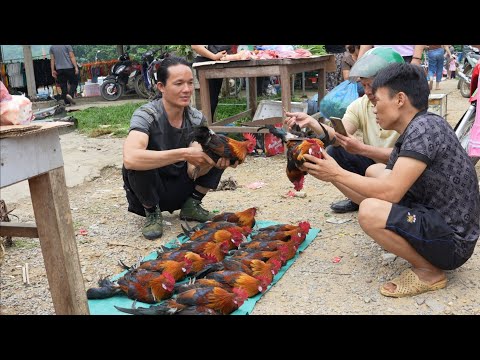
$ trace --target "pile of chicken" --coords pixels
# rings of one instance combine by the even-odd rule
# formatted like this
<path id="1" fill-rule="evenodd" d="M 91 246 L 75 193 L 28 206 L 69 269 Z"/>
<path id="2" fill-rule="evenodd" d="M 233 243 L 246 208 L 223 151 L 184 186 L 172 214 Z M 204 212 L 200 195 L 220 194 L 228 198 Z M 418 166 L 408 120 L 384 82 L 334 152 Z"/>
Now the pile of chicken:
<path id="1" fill-rule="evenodd" d="M 176 238 L 180 245 L 177 249 L 161 248 L 155 260 L 145 261 L 130 267 L 123 265 L 127 269 L 127 273 L 114 282 L 105 278 L 99 281 L 99 287 L 87 289 L 87 299 L 103 299 L 119 294 L 125 295 L 134 300 L 146 303 L 159 303 L 148 308 L 142 307 L 123 308 L 114 306 L 120 311 L 132 314 L 150 314 L 154 315 L 175 314 L 229 314 L 239 308 L 247 298 L 264 292 L 280 269 L 286 262 L 294 257 L 300 245 L 305 239 L 310 229 L 309 222 L 301 222 L 296 225 L 282 224 L 256 229 L 255 223 L 256 208 L 251 208 L 235 213 L 227 212 L 216 215 L 210 222 L 203 223 L 192 229 L 184 229 L 185 233 Z"/>

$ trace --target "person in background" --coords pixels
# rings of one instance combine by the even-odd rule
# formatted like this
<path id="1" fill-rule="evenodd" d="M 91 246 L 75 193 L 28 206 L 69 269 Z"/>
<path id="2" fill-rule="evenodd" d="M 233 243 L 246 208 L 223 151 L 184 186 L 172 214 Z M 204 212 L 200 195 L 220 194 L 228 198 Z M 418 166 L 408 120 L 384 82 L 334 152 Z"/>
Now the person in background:
<path id="1" fill-rule="evenodd" d="M 374 48 L 366 53 L 362 58 L 357 60 L 350 72 L 350 76 L 359 77 L 365 91 L 365 95 L 353 101 L 347 108 L 342 121 L 349 136 L 343 136 L 335 132 L 333 128 L 324 125 L 329 134 L 329 138 L 333 140 L 333 146 L 326 147 L 328 154 L 344 169 L 360 175 L 373 176 L 366 170 L 372 165 L 378 163 L 386 164 L 389 158 L 399 133 L 394 130 L 387 130 L 380 127 L 373 111 L 376 100 L 372 92 L 371 85 L 378 71 L 385 67 L 389 64 L 395 62 L 403 63 L 404 61 L 401 55 L 390 48 Z M 317 120 L 304 113 L 287 113 L 284 122 L 290 129 L 296 124 L 303 128 L 308 127 L 320 135 L 324 133 Z M 332 204 L 331 209 L 337 213 L 345 213 L 359 210 L 358 204 L 349 198 Z M 359 140 L 355 135 L 359 129 L 362 133 L 363 141 Z M 338 189 L 343 192 L 342 186 L 338 184 Z"/>
<path id="2" fill-rule="evenodd" d="M 403 57 L 405 62 L 414 64 L 421 65 L 421 61 L 422 55 L 425 45 L 361 45 L 359 53 L 358 58 L 361 58 L 365 52 L 374 47 L 389 47 L 399 53 Z"/>
<path id="3" fill-rule="evenodd" d="M 432 90 L 433 84 L 433 78 L 435 74 L 436 80 L 436 86 L 435 90 L 440 90 L 440 82 L 442 81 L 445 55 L 446 52 L 450 57 L 450 51 L 447 45 L 426 45 L 428 61 L 428 72 L 427 79 L 429 82 L 429 89 Z"/>
<path id="4" fill-rule="evenodd" d="M 62 93 L 61 97 L 66 105 L 75 105 L 74 97 L 78 84 L 78 77 L 79 71 L 75 56 L 71 45 L 52 45 L 49 50 L 51 58 L 50 60 L 52 77 L 56 79 L 60 85 Z"/>
<path id="5" fill-rule="evenodd" d="M 478 181 L 474 165 L 449 124 L 443 117 L 428 111 L 428 97 L 430 93 L 427 81 L 421 67 L 403 63 L 396 63 L 388 66 L 377 74 L 372 84 L 372 92 L 375 98 L 375 115 L 380 126 L 385 129 L 397 131 L 401 134 L 386 166 L 382 164 L 374 164 L 376 177 L 365 177 L 341 168 L 327 152 L 323 160 L 307 154 L 303 169 L 319 180 L 332 183 L 360 205 L 358 220 L 365 233 L 386 250 L 408 261 L 412 267 L 403 271 L 401 275 L 380 286 L 380 294 L 390 297 L 408 297 L 444 288 L 448 283 L 445 271 L 459 268 L 472 256 L 479 237 L 480 199 Z"/>
<path id="6" fill-rule="evenodd" d="M 450 79 L 455 79 L 456 77 L 456 71 L 458 64 L 457 59 L 455 55 L 452 55 L 449 65 L 450 77 Z"/>
<path id="7" fill-rule="evenodd" d="M 194 51 L 199 55 L 195 57 L 195 62 L 218 61 L 226 54 L 231 52 L 231 45 L 191 45 L 193 51 Z M 218 104 L 219 95 L 221 91 L 223 81 L 223 77 L 218 79 L 208 79 L 209 88 L 210 96 L 211 114 L 213 120 L 214 118 L 215 111 Z"/>
<path id="8" fill-rule="evenodd" d="M 357 60 L 360 48 L 360 45 L 346 45 L 347 51 L 343 54 L 342 63 L 341 67 L 342 71 L 343 80 L 348 80 L 350 76 L 350 71 L 352 67 Z"/>
<path id="9" fill-rule="evenodd" d="M 157 72 L 157 89 L 162 93 L 162 97 L 154 99 L 136 110 L 132 115 L 129 133 L 124 143 L 122 174 L 128 202 L 128 211 L 147 218 L 142 231 L 144 237 L 152 240 L 161 237 L 163 233 L 163 224 L 162 211 L 172 212 L 180 208 L 180 219 L 204 222 L 214 216 L 200 205 L 202 200 L 209 190 L 217 187 L 224 170 L 231 164 L 227 158 L 220 158 L 216 163 L 205 153 L 197 142 L 191 142 L 191 134 L 193 126 L 206 125 L 206 118 L 201 112 L 190 106 L 190 99 L 194 90 L 193 75 L 190 65 L 185 59 L 172 56 L 164 59 Z M 195 171 L 199 172 L 195 179 Z M 236 167 L 237 162 L 231 166 Z"/>
<path id="10" fill-rule="evenodd" d="M 342 62 L 343 54 L 345 51 L 345 45 L 325 45 L 325 49 L 328 54 L 333 54 L 335 58 L 336 64 L 336 70 L 333 72 L 326 72 L 326 91 L 330 91 L 339 84 L 343 81 L 342 72 Z"/>

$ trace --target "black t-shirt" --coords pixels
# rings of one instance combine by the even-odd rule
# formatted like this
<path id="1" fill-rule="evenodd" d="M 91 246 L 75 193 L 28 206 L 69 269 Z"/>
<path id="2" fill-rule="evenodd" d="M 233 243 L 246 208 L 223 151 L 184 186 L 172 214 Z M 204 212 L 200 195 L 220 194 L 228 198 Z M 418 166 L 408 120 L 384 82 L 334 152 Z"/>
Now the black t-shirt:
<path id="1" fill-rule="evenodd" d="M 472 162 L 458 140 L 451 126 L 442 117 L 432 113 L 418 114 L 410 123 L 398 139 L 394 147 L 387 165 L 387 169 L 392 169 L 398 158 L 402 156 L 414 158 L 427 164 L 427 168 L 412 186 L 400 202 L 406 205 L 415 203 L 437 210 L 454 231 L 454 240 L 457 254 L 465 258 L 469 256 L 479 236 L 480 202 L 478 179 Z"/>
<path id="2" fill-rule="evenodd" d="M 191 141 L 191 131 L 193 126 L 206 125 L 207 121 L 203 114 L 195 108 L 187 107 L 184 112 L 184 117 L 181 128 L 174 128 L 169 122 L 164 108 L 162 99 L 157 99 L 143 105 L 133 113 L 130 126 L 130 130 L 136 130 L 144 133 L 149 136 L 149 141 L 147 146 L 147 150 L 152 150 L 161 151 L 188 147 Z M 167 176 L 178 176 L 181 170 L 186 166 L 186 162 L 183 161 L 160 168 L 159 171 Z"/>
<path id="3" fill-rule="evenodd" d="M 344 53 L 346 49 L 345 46 L 346 45 L 325 45 L 325 49 L 327 52 L 328 53 Z"/>
<path id="4" fill-rule="evenodd" d="M 214 54 L 218 54 L 217 53 L 225 50 L 229 54 L 231 54 L 231 45 L 207 45 L 207 49 Z M 199 55 L 195 58 L 195 62 L 200 62 L 211 61 L 213 60 Z"/>

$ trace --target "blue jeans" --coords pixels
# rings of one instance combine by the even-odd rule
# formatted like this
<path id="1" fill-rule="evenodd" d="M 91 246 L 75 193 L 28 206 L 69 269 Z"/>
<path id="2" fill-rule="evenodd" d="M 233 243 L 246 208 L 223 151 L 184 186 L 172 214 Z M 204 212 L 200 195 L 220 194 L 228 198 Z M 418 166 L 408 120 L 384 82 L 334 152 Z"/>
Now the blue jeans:
<path id="1" fill-rule="evenodd" d="M 427 80 L 430 80 L 436 73 L 436 81 L 437 83 L 441 82 L 443 73 L 444 51 L 442 47 L 437 49 L 428 51 L 428 75 Z"/>
<path id="2" fill-rule="evenodd" d="M 375 164 L 375 161 L 369 158 L 359 155 L 355 155 L 348 152 L 341 146 L 336 147 L 332 146 L 327 146 L 327 153 L 336 160 L 337 163 L 344 169 L 351 172 L 364 176 L 366 171 L 369 166 Z"/>

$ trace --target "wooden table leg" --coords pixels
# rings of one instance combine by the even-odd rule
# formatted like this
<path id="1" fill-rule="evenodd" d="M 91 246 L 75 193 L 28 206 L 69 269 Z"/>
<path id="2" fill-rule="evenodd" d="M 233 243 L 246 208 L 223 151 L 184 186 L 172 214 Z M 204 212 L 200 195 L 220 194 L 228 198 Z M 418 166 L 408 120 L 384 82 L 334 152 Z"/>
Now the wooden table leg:
<path id="1" fill-rule="evenodd" d="M 200 92 L 200 96 L 202 112 L 206 118 L 208 126 L 211 126 L 213 123 L 213 115 L 211 112 L 210 95 L 210 91 L 208 81 L 205 75 L 205 71 L 199 70 L 197 69 L 199 80 Z"/>
<path id="2" fill-rule="evenodd" d="M 318 70 L 318 76 L 317 81 L 318 89 L 317 108 L 319 112 L 320 107 L 320 103 L 321 101 L 325 95 L 326 77 L 326 73 L 324 68 Z"/>
<path id="3" fill-rule="evenodd" d="M 34 213 L 52 299 L 56 314 L 61 315 L 88 315 L 89 311 L 76 243 L 66 184 L 65 179 L 64 168 L 60 167 L 38 176 L 28 179 Z"/>
<path id="4" fill-rule="evenodd" d="M 249 104 L 251 112 L 251 116 L 253 120 L 257 107 L 257 78 L 255 77 L 250 77 L 249 80 L 248 94 L 249 98 Z"/>

